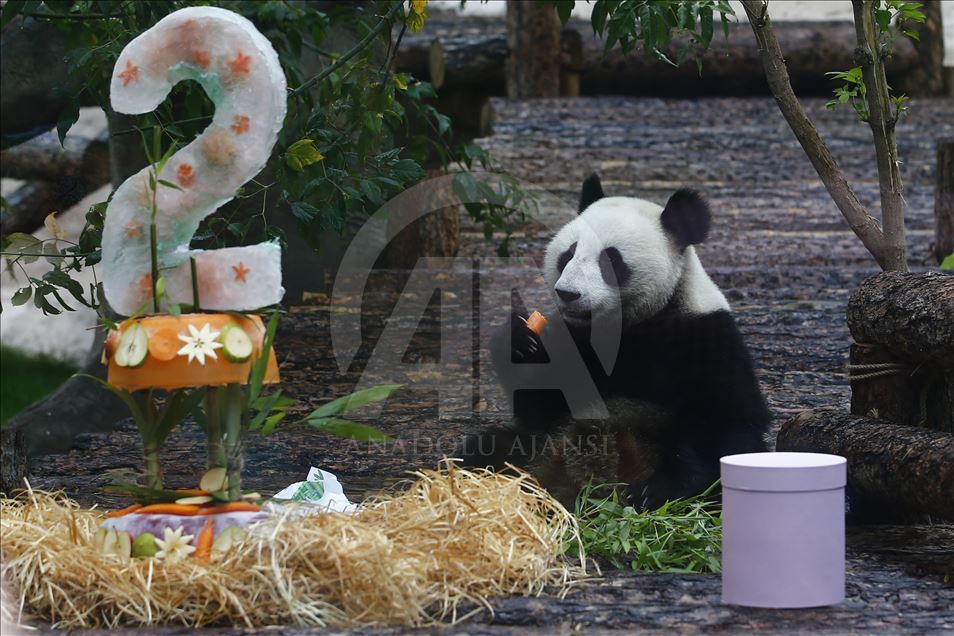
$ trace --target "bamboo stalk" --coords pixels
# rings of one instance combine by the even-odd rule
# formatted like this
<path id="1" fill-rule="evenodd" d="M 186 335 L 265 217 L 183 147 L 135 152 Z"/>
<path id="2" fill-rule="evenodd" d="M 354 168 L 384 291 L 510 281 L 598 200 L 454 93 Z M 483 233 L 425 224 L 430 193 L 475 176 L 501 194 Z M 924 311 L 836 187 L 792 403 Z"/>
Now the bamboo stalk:
<path id="1" fill-rule="evenodd" d="M 225 448 L 228 478 L 228 492 L 230 501 L 237 501 L 241 498 L 242 472 L 244 465 L 244 457 L 242 445 L 242 417 L 244 396 L 242 386 L 237 384 L 230 384 L 225 387 L 225 402 L 223 406 L 225 425 Z"/>
<path id="2" fill-rule="evenodd" d="M 163 485 L 161 466 L 159 455 L 159 446 L 149 443 L 144 443 L 144 450 L 145 476 L 145 487 L 153 489 L 162 489 Z"/>
<path id="3" fill-rule="evenodd" d="M 208 453 L 207 465 L 209 469 L 226 466 L 226 459 L 224 451 L 220 417 L 220 410 L 221 406 L 220 393 L 223 389 L 219 387 L 213 387 L 208 390 L 204 399 L 204 407 L 206 415 L 207 455 Z"/>

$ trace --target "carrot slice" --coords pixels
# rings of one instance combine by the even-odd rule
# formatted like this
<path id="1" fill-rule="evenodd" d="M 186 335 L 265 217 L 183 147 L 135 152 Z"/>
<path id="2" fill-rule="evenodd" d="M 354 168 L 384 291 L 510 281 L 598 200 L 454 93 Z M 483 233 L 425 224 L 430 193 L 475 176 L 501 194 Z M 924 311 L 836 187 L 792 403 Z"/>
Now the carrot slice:
<path id="1" fill-rule="evenodd" d="M 199 510 L 197 514 L 202 515 L 220 514 L 222 513 L 247 511 L 248 512 L 257 512 L 261 510 L 261 506 L 245 502 L 230 502 L 221 505 L 206 507 Z"/>
<path id="2" fill-rule="evenodd" d="M 125 508 L 118 510 L 112 511 L 106 514 L 106 518 L 114 518 L 119 517 L 135 512 L 139 510 L 143 507 L 141 504 L 137 503 L 129 506 Z"/>
<path id="3" fill-rule="evenodd" d="M 195 558 L 208 563 L 211 559 L 211 555 L 215 534 L 214 518 L 208 518 L 196 540 Z"/>
<path id="4" fill-rule="evenodd" d="M 149 337 L 148 342 L 148 347 L 150 355 L 160 361 L 168 361 L 174 359 L 182 345 L 178 336 L 178 332 L 171 328 L 163 328 L 158 330 Z"/>
<path id="5" fill-rule="evenodd" d="M 528 328 L 539 336 L 542 331 L 548 323 L 547 319 L 538 311 L 534 311 L 528 318 L 526 322 Z"/>
<path id="6" fill-rule="evenodd" d="M 197 514 L 200 506 L 187 504 L 164 503 L 162 504 L 154 504 L 143 507 L 138 510 L 138 513 L 145 514 L 165 514 L 189 516 Z"/>

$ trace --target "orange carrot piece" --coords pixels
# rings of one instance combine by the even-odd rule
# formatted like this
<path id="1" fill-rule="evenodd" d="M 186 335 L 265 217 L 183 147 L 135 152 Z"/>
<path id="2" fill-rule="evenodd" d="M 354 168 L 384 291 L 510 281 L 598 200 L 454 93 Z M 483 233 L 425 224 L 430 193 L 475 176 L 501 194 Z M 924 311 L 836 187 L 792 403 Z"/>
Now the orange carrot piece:
<path id="1" fill-rule="evenodd" d="M 537 335 L 539 336 L 542 331 L 548 323 L 547 319 L 538 311 L 534 311 L 528 318 L 526 321 L 527 327 Z"/>
<path id="2" fill-rule="evenodd" d="M 140 510 L 143 506 L 139 503 L 135 503 L 125 508 L 118 510 L 112 511 L 106 514 L 106 518 L 114 518 L 123 516 Z"/>
<path id="3" fill-rule="evenodd" d="M 197 514 L 199 510 L 199 506 L 186 504 L 164 503 L 149 505 L 139 509 L 137 513 L 146 514 L 165 514 L 189 516 Z"/>
<path id="4" fill-rule="evenodd" d="M 205 507 L 199 510 L 197 514 L 202 515 L 220 514 L 222 513 L 248 511 L 249 512 L 257 512 L 261 510 L 261 506 L 245 502 L 230 502 L 220 505 Z"/>
<path id="5" fill-rule="evenodd" d="M 195 558 L 208 563 L 211 559 L 211 555 L 215 534 L 215 526 L 213 518 L 208 518 L 196 540 Z"/>
<path id="6" fill-rule="evenodd" d="M 187 496 L 206 496 L 211 495 L 211 492 L 206 490 L 200 489 L 176 489 L 175 492 L 182 495 Z"/>

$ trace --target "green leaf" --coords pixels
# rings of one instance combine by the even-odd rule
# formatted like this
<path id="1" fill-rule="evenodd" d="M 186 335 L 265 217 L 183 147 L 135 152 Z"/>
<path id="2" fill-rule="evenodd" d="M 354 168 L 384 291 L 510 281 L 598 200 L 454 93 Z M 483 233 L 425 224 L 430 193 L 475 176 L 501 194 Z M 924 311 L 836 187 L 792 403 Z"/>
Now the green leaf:
<path id="1" fill-rule="evenodd" d="M 265 420 L 265 424 L 262 428 L 262 435 L 267 436 L 273 433 L 277 426 L 287 415 L 285 412 L 279 412 L 270 416 Z"/>
<path id="2" fill-rule="evenodd" d="M 176 184 L 169 181 L 163 179 L 159 179 L 158 182 L 161 185 L 173 189 L 183 192 L 185 190 Z"/>
<path id="3" fill-rule="evenodd" d="M 565 25 L 570 18 L 575 5 L 575 0 L 555 0 L 556 8 L 557 12 L 562 24 Z"/>
<path id="4" fill-rule="evenodd" d="M 25 286 L 14 293 L 11 299 L 12 306 L 18 306 L 23 305 L 30 300 L 33 292 L 33 286 Z"/>
<path id="5" fill-rule="evenodd" d="M 39 239 L 29 234 L 16 232 L 5 237 L 5 246 L 3 250 L 5 252 L 18 254 L 17 258 L 24 264 L 35 262 L 39 258 L 38 254 L 42 252 L 42 241 Z"/>
<path id="6" fill-rule="evenodd" d="M 309 203 L 302 201 L 295 201 L 291 203 L 291 211 L 294 217 L 300 221 L 307 224 L 320 217 L 320 211 Z"/>
<path id="7" fill-rule="evenodd" d="M 72 127 L 79 119 L 80 109 L 79 101 L 75 97 L 71 97 L 65 104 L 57 122 L 57 132 L 60 143 L 63 145 L 67 134 Z"/>
<path id="8" fill-rule="evenodd" d="M 704 48 L 708 48 L 713 36 L 714 25 L 713 27 L 713 11 L 711 7 L 701 7 L 699 13 L 700 18 L 701 38 L 701 43 Z"/>
<path id="9" fill-rule="evenodd" d="M 882 32 L 886 32 L 890 29 L 891 13 L 888 9 L 880 9 L 875 11 L 875 19 L 880 31 Z"/>
<path id="10" fill-rule="evenodd" d="M 285 158 L 286 163 L 293 171 L 300 172 L 309 165 L 322 161 L 324 157 L 318 150 L 314 140 L 306 138 L 295 142 L 286 150 Z"/>
<path id="11" fill-rule="evenodd" d="M 256 358 L 251 366 L 248 384 L 249 388 L 249 403 L 254 403 L 258 398 L 260 394 L 265 374 L 267 370 L 271 350 L 280 315 L 279 311 L 273 311 L 267 325 L 262 347 L 260 355 Z"/>
<path id="12" fill-rule="evenodd" d="M 954 252 L 946 257 L 942 262 L 940 266 L 941 271 L 954 271 Z"/>
<path id="13" fill-rule="evenodd" d="M 308 420 L 328 417 L 350 412 L 372 403 L 378 402 L 386 399 L 394 392 L 404 385 L 398 384 L 392 384 L 367 388 L 336 399 L 321 406 L 303 419 Z"/>
<path id="14" fill-rule="evenodd" d="M 309 420 L 308 424 L 320 431 L 340 437 L 355 439 L 361 441 L 391 441 L 393 438 L 374 428 L 348 420 L 336 418 L 330 418 L 328 419 L 321 419 Z"/>

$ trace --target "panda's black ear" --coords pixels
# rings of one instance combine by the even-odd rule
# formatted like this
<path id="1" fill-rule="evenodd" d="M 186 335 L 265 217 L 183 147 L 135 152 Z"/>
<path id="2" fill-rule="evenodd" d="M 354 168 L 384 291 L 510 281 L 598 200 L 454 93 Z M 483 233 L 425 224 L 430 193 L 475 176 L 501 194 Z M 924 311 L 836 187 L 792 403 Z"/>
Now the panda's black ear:
<path id="1" fill-rule="evenodd" d="M 597 173 L 593 173 L 583 181 L 580 199 L 578 213 L 582 213 L 591 204 L 605 196 L 601 184 L 600 178 Z"/>
<path id="2" fill-rule="evenodd" d="M 711 213 L 707 203 L 700 194 L 692 190 L 683 189 L 676 192 L 671 196 L 662 213 L 661 220 L 663 228 L 674 238 L 681 249 L 686 247 L 704 242 L 708 234 L 711 223 Z"/>

